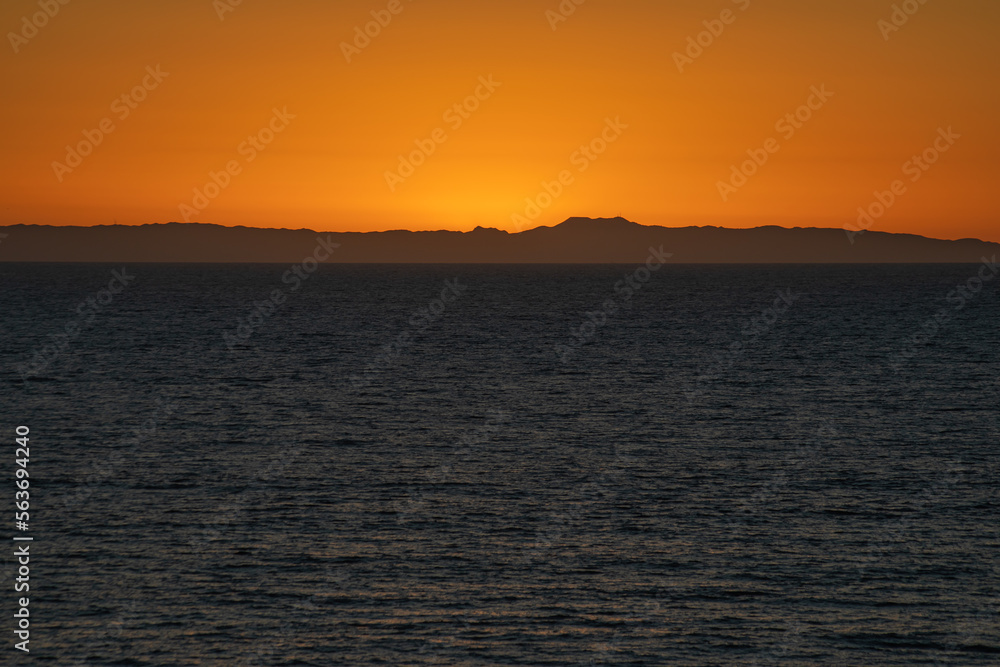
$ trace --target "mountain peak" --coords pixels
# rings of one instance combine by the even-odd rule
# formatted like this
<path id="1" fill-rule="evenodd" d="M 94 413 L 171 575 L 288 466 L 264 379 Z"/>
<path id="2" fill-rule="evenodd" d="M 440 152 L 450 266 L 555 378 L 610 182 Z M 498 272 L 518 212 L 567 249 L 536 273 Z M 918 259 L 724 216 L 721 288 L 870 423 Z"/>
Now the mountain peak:
<path id="1" fill-rule="evenodd" d="M 638 223 L 632 222 L 621 216 L 611 218 L 570 217 L 556 227 L 592 227 L 616 225 L 617 226 L 640 226 Z"/>

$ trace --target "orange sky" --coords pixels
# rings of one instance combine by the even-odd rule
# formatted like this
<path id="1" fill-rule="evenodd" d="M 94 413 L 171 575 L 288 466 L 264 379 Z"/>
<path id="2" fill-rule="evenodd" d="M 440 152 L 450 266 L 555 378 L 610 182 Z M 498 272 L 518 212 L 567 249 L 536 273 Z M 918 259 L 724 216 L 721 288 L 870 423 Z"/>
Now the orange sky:
<path id="1" fill-rule="evenodd" d="M 8 35 L 0 65 L 3 86 L 0 224 L 137 224 L 179 220 L 342 231 L 402 228 L 467 230 L 481 224 L 515 231 L 522 222 L 551 225 L 571 216 L 623 216 L 644 224 L 754 226 L 760 224 L 844 226 L 898 180 L 899 194 L 871 229 L 1000 241 L 995 185 L 1000 179 L 1000 130 L 997 125 L 1000 4 L 992 0 L 929 0 L 891 33 L 892 1 L 856 0 L 822 3 L 797 0 L 587 0 L 563 21 L 554 21 L 560 0 L 472 2 L 468 0 L 262 1 L 184 0 L 156 3 L 113 0 L 7 0 L 0 10 L 0 25 Z M 961 137 L 937 143 L 948 150 L 925 170 L 907 163 L 950 129 Z M 720 193 L 733 168 L 751 157 L 768 158 L 740 187 Z M 344 49 L 375 11 L 386 24 L 365 48 Z M 77 163 L 65 148 L 98 136 L 102 121 L 114 130 Z M 677 54 L 707 26 L 722 34 L 703 34 L 704 52 L 678 64 Z M 400 176 L 399 155 L 418 151 L 417 140 L 429 155 L 415 155 L 420 165 Z M 799 128 L 775 123 L 811 100 Z M 198 200 L 212 173 L 225 186 Z M 119 99 L 145 82 L 141 102 Z M 833 93 L 824 102 L 810 92 L 813 86 Z M 472 111 L 448 112 L 466 99 Z M 259 146 L 243 143 L 264 130 Z M 579 150 L 594 141 L 590 157 Z"/>

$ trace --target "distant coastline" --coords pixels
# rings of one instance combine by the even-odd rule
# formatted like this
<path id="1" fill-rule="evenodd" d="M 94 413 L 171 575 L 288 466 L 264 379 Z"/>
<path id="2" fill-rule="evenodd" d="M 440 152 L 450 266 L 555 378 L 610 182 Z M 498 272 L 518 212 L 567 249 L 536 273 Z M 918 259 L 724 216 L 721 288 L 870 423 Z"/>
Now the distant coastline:
<path id="1" fill-rule="evenodd" d="M 231 227 L 199 223 L 172 223 L 143 225 L 65 226 L 17 225 L 1 227 L 0 262 L 181 263 L 283 263 L 300 261 L 320 243 L 336 250 L 330 253 L 329 263 L 540 263 L 610 264 L 642 261 L 653 248 L 673 255 L 673 263 L 976 263 L 1000 254 L 1000 244 L 973 239 L 941 240 L 914 235 L 877 232 L 850 235 L 842 229 L 765 226 L 747 229 L 712 227 L 674 227 L 646 226 L 620 218 L 571 218 L 560 224 L 512 233 L 482 226 L 470 232 L 439 231 L 319 232 L 306 229 Z"/>

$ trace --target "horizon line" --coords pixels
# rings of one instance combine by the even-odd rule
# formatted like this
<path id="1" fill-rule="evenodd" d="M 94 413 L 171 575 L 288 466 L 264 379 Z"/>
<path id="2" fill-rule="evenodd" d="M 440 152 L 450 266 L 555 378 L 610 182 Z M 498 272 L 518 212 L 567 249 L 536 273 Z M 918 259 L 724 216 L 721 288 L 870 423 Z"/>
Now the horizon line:
<path id="1" fill-rule="evenodd" d="M 715 229 L 731 231 L 750 231 L 775 228 L 788 231 L 805 230 L 835 231 L 839 232 L 848 231 L 845 227 L 828 227 L 795 225 L 790 227 L 777 224 L 758 225 L 753 227 L 733 227 L 721 225 L 699 225 L 693 224 L 674 226 L 638 223 L 623 216 L 593 218 L 584 216 L 572 216 L 554 225 L 542 225 L 513 232 L 495 227 L 487 227 L 480 225 L 466 231 L 451 229 L 426 229 L 416 230 L 401 228 L 396 229 L 361 231 L 343 231 L 319 230 L 307 227 L 294 228 L 290 227 L 261 227 L 238 224 L 234 225 L 195 221 L 187 222 L 177 221 L 138 223 L 134 224 L 117 222 L 88 225 L 23 223 L 17 223 L 0 225 L 0 229 L 15 227 L 43 227 L 63 229 L 74 228 L 84 229 L 161 227 L 169 225 L 215 227 L 226 229 L 232 229 L 339 234 L 438 233 L 471 234 L 481 231 L 502 233 L 506 235 L 513 236 L 542 229 L 554 229 L 573 221 L 607 222 L 622 221 L 638 227 L 678 230 L 693 229 Z M 953 239 L 946 239 L 909 232 L 896 232 L 873 230 L 863 230 L 865 234 L 881 234 L 893 236 L 907 236 L 937 241 L 953 242 L 972 241 L 981 243 L 1000 244 L 1000 242 L 973 237 L 964 237 Z"/>

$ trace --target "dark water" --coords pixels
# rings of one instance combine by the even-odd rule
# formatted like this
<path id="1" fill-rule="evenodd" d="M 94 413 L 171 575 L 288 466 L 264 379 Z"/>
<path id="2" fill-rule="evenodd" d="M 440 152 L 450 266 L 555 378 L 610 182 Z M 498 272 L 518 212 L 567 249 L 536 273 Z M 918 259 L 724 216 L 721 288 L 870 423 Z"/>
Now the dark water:
<path id="1" fill-rule="evenodd" d="M 518 665 L 663 664 L 1000 665 L 998 442 L 1000 312 L 996 278 L 977 284 L 978 266 L 756 267 L 667 266 L 630 294 L 619 281 L 637 267 L 322 267 L 295 291 L 281 279 L 288 267 L 131 266 L 120 294 L 102 293 L 117 266 L 0 265 L 0 375 L 7 472 L 13 470 L 14 426 L 31 428 L 31 661 L 73 665 Z M 4 549 L 5 618 L 15 609 L 13 548 Z M 10 619 L 3 626 L 6 659 L 17 660 Z M 4 505 L 12 514 L 13 476 L 4 474 Z M 280 308 L 260 303 L 280 288 Z M 256 312 L 254 324 L 237 332 L 238 321 Z"/>

